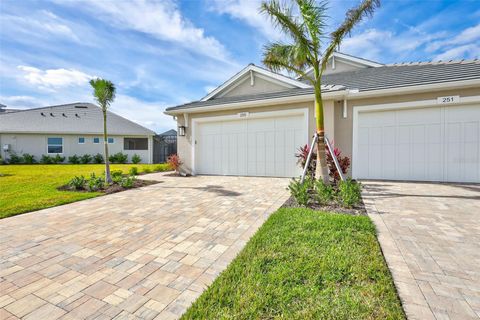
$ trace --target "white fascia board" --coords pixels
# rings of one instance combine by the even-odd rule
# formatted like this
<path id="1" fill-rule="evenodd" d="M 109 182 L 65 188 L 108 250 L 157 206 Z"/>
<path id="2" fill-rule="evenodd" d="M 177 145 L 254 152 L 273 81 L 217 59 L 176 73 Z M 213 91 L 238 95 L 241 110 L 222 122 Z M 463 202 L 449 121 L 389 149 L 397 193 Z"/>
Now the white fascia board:
<path id="1" fill-rule="evenodd" d="M 212 98 L 227 88 L 232 85 L 238 80 L 242 78 L 243 76 L 251 71 L 256 72 L 267 77 L 267 79 L 271 79 L 279 81 L 281 83 L 300 88 L 307 88 L 311 86 L 302 82 L 264 69 L 258 67 L 254 65 L 249 65 L 234 76 L 211 92 L 206 96 L 199 101 L 206 101 Z"/>
<path id="2" fill-rule="evenodd" d="M 355 57 L 341 53 L 342 52 L 334 52 L 331 57 L 330 59 L 334 57 L 339 58 L 341 62 L 355 66 L 377 67 L 380 67 L 385 65 L 383 64 L 367 60 L 357 57 Z M 310 68 L 305 71 L 306 74 L 310 73 L 313 69 L 314 68 Z M 301 78 L 302 77 L 298 77 L 297 79 Z"/>

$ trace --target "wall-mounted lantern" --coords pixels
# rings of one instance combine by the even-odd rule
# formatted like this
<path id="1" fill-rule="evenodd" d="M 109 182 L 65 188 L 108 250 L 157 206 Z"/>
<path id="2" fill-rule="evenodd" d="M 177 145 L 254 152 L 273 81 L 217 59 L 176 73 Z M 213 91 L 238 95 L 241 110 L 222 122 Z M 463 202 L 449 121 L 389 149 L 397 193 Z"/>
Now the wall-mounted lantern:
<path id="1" fill-rule="evenodd" d="M 186 127 L 184 126 L 178 126 L 178 136 L 185 136 L 186 132 Z"/>

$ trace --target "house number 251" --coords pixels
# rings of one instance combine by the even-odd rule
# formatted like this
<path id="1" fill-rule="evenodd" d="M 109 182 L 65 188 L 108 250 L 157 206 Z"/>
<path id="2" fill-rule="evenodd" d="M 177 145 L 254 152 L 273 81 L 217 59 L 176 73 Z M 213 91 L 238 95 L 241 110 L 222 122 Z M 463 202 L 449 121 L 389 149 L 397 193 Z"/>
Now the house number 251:
<path id="1" fill-rule="evenodd" d="M 460 101 L 460 97 L 458 96 L 445 96 L 443 97 L 438 97 L 437 100 L 437 104 L 443 104 L 458 103 Z"/>

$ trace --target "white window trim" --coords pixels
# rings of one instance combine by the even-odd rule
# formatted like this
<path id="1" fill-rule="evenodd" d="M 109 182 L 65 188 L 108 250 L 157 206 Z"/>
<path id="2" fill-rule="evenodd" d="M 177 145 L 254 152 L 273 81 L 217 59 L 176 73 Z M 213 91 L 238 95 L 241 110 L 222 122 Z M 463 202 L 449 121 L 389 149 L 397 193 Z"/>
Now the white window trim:
<path id="1" fill-rule="evenodd" d="M 411 109 L 420 108 L 443 107 L 451 106 L 452 107 L 480 103 L 480 96 L 468 96 L 460 98 L 459 102 L 446 104 L 438 104 L 437 99 L 413 101 L 400 103 L 379 104 L 360 106 L 353 106 L 352 147 L 352 159 L 351 166 L 352 178 L 357 178 L 356 171 L 356 165 L 358 162 L 358 138 L 357 134 L 358 128 L 358 121 L 359 113 L 380 111 L 389 110 L 394 110 Z"/>
<path id="2" fill-rule="evenodd" d="M 59 154 L 63 155 L 64 151 L 64 139 L 65 138 L 61 137 L 49 136 L 51 137 L 47 137 L 47 145 L 46 150 L 47 148 L 47 154 Z M 61 153 L 53 152 L 55 153 L 50 153 L 48 149 L 49 149 L 49 146 L 60 146 L 62 147 L 62 151 Z M 62 144 L 61 145 L 53 144 L 49 144 L 48 141 L 49 138 L 60 138 L 62 140 Z"/>
<path id="3" fill-rule="evenodd" d="M 310 139 L 309 124 L 309 108 L 296 108 L 294 109 L 281 110 L 275 111 L 261 112 L 249 113 L 248 118 L 240 118 L 238 113 L 231 115 L 218 116 L 208 117 L 194 118 L 192 119 L 191 134 L 191 171 L 192 175 L 196 175 L 196 156 L 195 152 L 196 146 L 196 134 L 195 130 L 198 123 L 213 122 L 223 121 L 228 120 L 243 120 L 275 117 L 279 116 L 298 115 L 300 114 L 304 116 L 306 128 L 305 144 L 308 144 Z"/>
<path id="4" fill-rule="evenodd" d="M 78 142 L 77 140 L 78 144 L 85 144 L 86 142 L 86 138 L 84 137 L 78 137 Z M 83 138 L 83 142 L 80 142 L 80 139 Z"/>

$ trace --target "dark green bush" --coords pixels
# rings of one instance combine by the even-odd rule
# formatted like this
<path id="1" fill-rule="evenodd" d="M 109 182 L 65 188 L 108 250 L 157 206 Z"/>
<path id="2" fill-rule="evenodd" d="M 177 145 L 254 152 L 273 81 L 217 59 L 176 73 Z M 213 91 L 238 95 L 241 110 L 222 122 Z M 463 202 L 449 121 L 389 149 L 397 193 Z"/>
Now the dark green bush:
<path id="1" fill-rule="evenodd" d="M 87 164 L 91 162 L 92 160 L 92 156 L 88 154 L 84 154 L 84 155 L 80 157 L 80 163 L 83 164 Z"/>
<path id="2" fill-rule="evenodd" d="M 56 154 L 55 157 L 52 157 L 52 161 L 54 164 L 63 163 L 65 159 L 65 157 L 63 157 L 58 154 Z"/>
<path id="3" fill-rule="evenodd" d="M 111 174 L 112 180 L 113 182 L 118 183 L 122 180 L 123 174 L 124 173 L 120 170 L 114 170 L 110 172 L 112 173 Z"/>
<path id="4" fill-rule="evenodd" d="M 23 156 L 23 162 L 26 164 L 32 164 L 36 163 L 36 161 L 35 156 L 27 153 L 24 153 Z"/>
<path id="5" fill-rule="evenodd" d="M 97 154 L 93 156 L 93 163 L 98 164 L 100 164 L 104 162 L 104 158 L 102 154 L 98 153 Z"/>
<path id="6" fill-rule="evenodd" d="M 72 189 L 77 190 L 83 190 L 85 186 L 86 181 L 83 175 L 79 176 L 76 176 L 70 180 L 68 184 Z"/>
<path id="7" fill-rule="evenodd" d="M 351 208 L 361 203 L 361 184 L 349 179 L 345 181 L 340 181 L 338 187 L 338 197 L 341 204 L 347 208 Z"/>
<path id="8" fill-rule="evenodd" d="M 80 161 L 79 157 L 75 154 L 75 155 L 68 157 L 68 162 L 72 164 L 79 164 L 80 162 Z"/>
<path id="9" fill-rule="evenodd" d="M 134 154 L 131 159 L 132 163 L 137 164 L 141 162 L 141 158 L 138 154 Z"/>
<path id="10" fill-rule="evenodd" d="M 129 170 L 129 174 L 130 176 L 134 176 L 138 175 L 138 168 L 136 167 L 131 167 Z"/>
<path id="11" fill-rule="evenodd" d="M 52 164 L 53 162 L 53 160 L 51 156 L 47 155 L 42 155 L 41 160 L 40 158 L 40 163 L 45 164 Z"/>
<path id="12" fill-rule="evenodd" d="M 127 162 L 128 160 L 128 155 L 126 154 L 121 153 L 123 152 L 119 152 L 115 154 L 109 156 L 109 161 L 112 163 L 116 163 L 123 164 Z"/>
<path id="13" fill-rule="evenodd" d="M 335 195 L 334 188 L 330 185 L 325 184 L 323 181 L 316 181 L 315 186 L 315 190 L 316 192 L 315 197 L 318 202 L 323 205 L 327 204 L 333 200 Z"/>
<path id="14" fill-rule="evenodd" d="M 8 161 L 11 164 L 18 164 L 23 162 L 23 158 L 15 153 L 11 151 Z"/>

